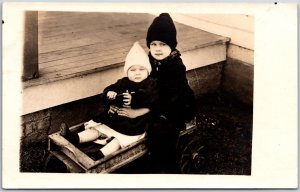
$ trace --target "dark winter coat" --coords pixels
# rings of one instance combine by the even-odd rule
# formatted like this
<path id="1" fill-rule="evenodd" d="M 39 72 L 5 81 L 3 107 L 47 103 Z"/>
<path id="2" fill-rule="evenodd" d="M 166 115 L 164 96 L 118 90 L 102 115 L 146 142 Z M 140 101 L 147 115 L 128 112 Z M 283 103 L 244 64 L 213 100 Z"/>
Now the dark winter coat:
<path id="1" fill-rule="evenodd" d="M 156 60 L 149 54 L 150 61 L 152 69 L 150 76 L 156 79 L 158 84 L 160 93 L 159 104 L 154 110 L 153 122 L 150 126 L 147 132 L 147 144 L 152 156 L 154 162 L 160 162 L 154 164 L 159 164 L 165 167 L 171 166 L 172 167 L 176 167 L 176 148 L 179 137 L 180 130 L 185 129 L 185 122 L 189 121 L 195 116 L 196 112 L 195 98 L 192 90 L 189 86 L 186 76 L 186 69 L 180 57 L 179 51 L 175 50 L 168 57 L 163 60 L 159 61 Z"/>
<path id="2" fill-rule="evenodd" d="M 187 78 L 186 77 L 186 68 L 182 61 L 180 57 L 180 53 L 178 50 L 174 50 L 168 57 L 163 60 L 159 61 L 154 59 L 151 54 L 149 54 L 150 62 L 152 67 L 152 71 L 150 76 L 156 79 L 159 87 L 160 93 L 159 106 L 155 111 L 165 116 L 169 120 L 174 121 L 179 123 L 184 122 L 190 121 L 195 115 L 196 111 L 195 99 L 194 94 L 191 88 L 189 87 Z"/>
<path id="3" fill-rule="evenodd" d="M 103 94 L 103 99 L 107 109 L 100 121 L 108 126 L 113 129 L 123 134 L 128 135 L 138 135 L 144 133 L 148 127 L 149 121 L 150 121 L 151 113 L 146 114 L 133 119 L 125 117 L 119 116 L 117 114 L 113 115 L 107 113 L 110 105 L 115 105 L 119 107 L 123 107 L 123 100 L 122 93 L 125 93 L 128 89 L 128 92 L 132 94 L 131 108 L 135 109 L 142 108 L 147 108 L 151 109 L 156 107 L 159 95 L 157 84 L 155 80 L 150 77 L 139 83 L 132 82 L 126 77 L 124 77 L 116 82 L 116 83 L 111 85 L 104 89 Z M 108 91 L 113 91 L 118 94 L 116 99 L 112 101 L 106 97 Z"/>

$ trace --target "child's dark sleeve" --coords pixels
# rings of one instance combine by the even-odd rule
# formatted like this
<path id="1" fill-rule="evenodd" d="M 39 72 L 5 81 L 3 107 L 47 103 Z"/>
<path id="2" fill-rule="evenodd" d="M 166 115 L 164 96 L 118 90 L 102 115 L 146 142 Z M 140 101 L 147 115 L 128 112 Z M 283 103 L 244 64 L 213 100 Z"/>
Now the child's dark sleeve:
<path id="1" fill-rule="evenodd" d="M 147 108 L 151 109 L 157 106 L 158 104 L 159 94 L 159 90 L 157 84 L 157 82 L 153 79 L 150 78 L 146 85 L 142 88 L 138 90 L 133 94 L 132 95 L 131 107 L 134 108 Z"/>
<path id="2" fill-rule="evenodd" d="M 110 105 L 111 103 L 111 99 L 110 101 L 107 97 L 107 94 L 109 91 L 113 91 L 117 93 L 120 93 L 120 89 L 123 85 L 123 80 L 121 79 L 119 79 L 116 83 L 112 84 L 105 88 L 102 94 L 102 98 L 104 102 L 105 105 Z"/>

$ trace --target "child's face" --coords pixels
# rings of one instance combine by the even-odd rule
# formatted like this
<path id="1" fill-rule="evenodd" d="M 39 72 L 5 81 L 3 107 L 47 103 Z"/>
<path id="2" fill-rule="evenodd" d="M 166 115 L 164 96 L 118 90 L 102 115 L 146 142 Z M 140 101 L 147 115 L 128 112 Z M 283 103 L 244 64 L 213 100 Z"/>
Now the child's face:
<path id="1" fill-rule="evenodd" d="M 127 75 L 129 79 L 130 80 L 137 83 L 142 81 L 146 79 L 148 76 L 148 72 L 146 68 L 142 66 L 136 65 L 131 66 L 128 70 Z"/>
<path id="2" fill-rule="evenodd" d="M 162 60 L 168 56 L 170 55 L 171 51 L 170 45 L 169 47 L 166 43 L 159 41 L 152 41 L 150 44 L 150 52 L 153 57 L 157 60 Z"/>

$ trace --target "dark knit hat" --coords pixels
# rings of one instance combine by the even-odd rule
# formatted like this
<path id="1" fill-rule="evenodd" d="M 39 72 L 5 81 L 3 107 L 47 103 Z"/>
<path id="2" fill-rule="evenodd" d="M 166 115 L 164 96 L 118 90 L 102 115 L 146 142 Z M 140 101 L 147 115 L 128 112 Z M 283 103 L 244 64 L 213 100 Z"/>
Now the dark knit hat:
<path id="1" fill-rule="evenodd" d="M 150 43 L 155 40 L 164 42 L 165 43 L 173 50 L 176 48 L 177 44 L 176 33 L 176 29 L 172 19 L 168 13 L 161 13 L 159 16 L 154 19 L 152 23 L 148 29 L 147 35 L 146 39 L 148 48 L 150 48 Z"/>

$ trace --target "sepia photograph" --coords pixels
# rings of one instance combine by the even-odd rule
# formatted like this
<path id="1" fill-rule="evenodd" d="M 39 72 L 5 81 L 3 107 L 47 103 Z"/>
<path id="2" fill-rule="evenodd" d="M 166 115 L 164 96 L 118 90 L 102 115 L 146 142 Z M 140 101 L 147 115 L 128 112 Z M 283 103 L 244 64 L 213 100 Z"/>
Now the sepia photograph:
<path id="1" fill-rule="evenodd" d="M 15 114 L 9 111 L 3 121 L 8 123 L 10 118 L 15 118 L 13 130 L 8 131 L 5 122 L 3 127 L 4 155 L 13 147 L 15 153 L 10 158 L 10 164 L 20 177 L 26 175 L 30 178 L 40 178 L 45 188 L 86 188 L 85 184 L 76 183 L 76 178 L 98 180 L 102 177 L 110 183 L 98 182 L 88 188 L 124 187 L 112 182 L 123 178 L 133 180 L 139 179 L 142 183 L 148 179 L 160 180 L 161 184 L 143 185 L 147 188 L 160 188 L 251 187 L 270 187 L 273 183 L 258 184 L 268 166 L 260 168 L 255 167 L 262 157 L 260 149 L 271 147 L 268 143 L 275 144 L 273 149 L 277 154 L 270 153 L 269 157 L 280 155 L 284 150 L 284 160 L 290 155 L 291 167 L 285 169 L 292 179 L 286 186 L 296 186 L 297 170 L 296 164 L 297 123 L 296 112 L 297 102 L 297 95 L 292 90 L 285 100 L 279 97 L 282 102 L 289 101 L 285 105 L 290 113 L 289 120 L 282 117 L 282 122 L 289 121 L 287 134 L 279 137 L 292 143 L 283 143 L 277 139 L 281 130 L 272 132 L 264 120 L 273 119 L 277 116 L 265 117 L 273 104 L 268 103 L 268 96 L 264 90 L 273 86 L 261 86 L 271 80 L 260 79 L 261 75 L 268 74 L 272 75 L 272 70 L 266 71 L 269 64 L 261 64 L 262 53 L 265 48 L 257 45 L 264 45 L 263 41 L 256 40 L 266 33 L 258 33 L 257 26 L 264 25 L 262 20 L 272 7 L 278 4 L 244 6 L 236 3 L 237 11 L 222 10 L 222 6 L 196 4 L 195 9 L 177 9 L 178 5 L 174 3 L 167 10 L 163 4 L 155 4 L 148 9 L 142 4 L 69 3 L 70 9 L 63 3 L 38 4 L 6 3 L 3 9 L 4 65 L 10 65 L 3 70 L 4 80 L 4 88 L 16 88 L 8 95 L 3 96 L 16 107 Z M 3 177 L 7 178 L 6 187 L 28 187 L 21 178 L 13 185 L 3 168 Z M 281 69 L 281 77 L 290 77 L 290 86 L 296 85 L 297 76 Z M 292 27 L 297 21 L 295 7 L 287 4 L 281 9 L 292 10 Z M 53 177 L 66 177 L 68 181 L 50 185 L 48 179 Z M 289 56 L 293 58 L 289 65 L 297 70 L 297 48 Z M 201 185 L 199 180 L 207 175 L 207 184 Z M 132 188 L 141 188 L 138 183 L 128 185 Z M 210 183 L 223 178 L 225 180 L 215 185 Z M 179 177 L 182 182 L 172 185 Z M 234 185 L 236 179 L 241 179 L 240 184 Z M 13 140 L 8 136 L 15 132 Z M 16 14 L 12 20 L 12 10 Z M 292 35 L 298 31 L 294 27 Z M 279 88 L 282 84 L 274 82 Z M 275 177 L 273 171 L 267 172 Z M 277 159 L 268 163 L 277 163 Z M 286 146 L 292 151 L 285 151 Z M 290 87 L 285 86 L 287 93 Z"/>

